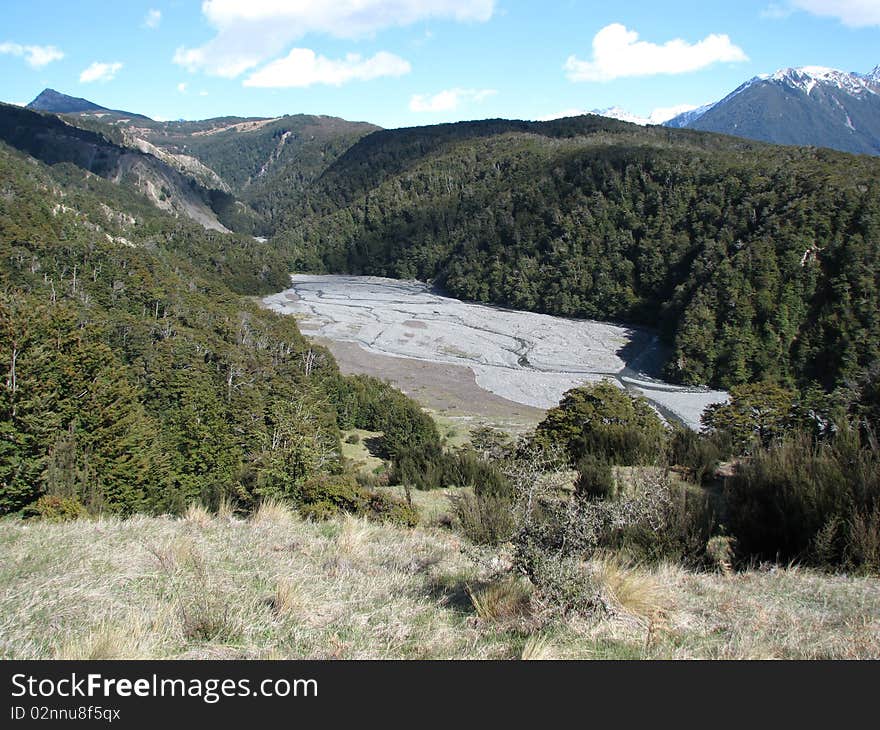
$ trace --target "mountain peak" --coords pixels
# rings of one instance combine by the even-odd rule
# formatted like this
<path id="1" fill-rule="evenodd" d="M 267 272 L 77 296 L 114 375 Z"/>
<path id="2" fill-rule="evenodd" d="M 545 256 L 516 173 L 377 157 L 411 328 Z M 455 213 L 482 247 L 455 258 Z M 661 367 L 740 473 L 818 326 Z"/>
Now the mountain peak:
<path id="1" fill-rule="evenodd" d="M 779 144 L 807 145 L 832 148 L 858 154 L 880 155 L 880 66 L 867 74 L 847 72 L 822 66 L 803 66 L 786 68 L 753 78 L 704 111 L 678 116 L 666 125 L 729 134 Z"/>
<path id="2" fill-rule="evenodd" d="M 26 107 L 33 110 L 55 113 L 73 113 L 93 111 L 110 111 L 85 99 L 69 96 L 50 88 L 46 88 L 31 102 Z"/>
<path id="3" fill-rule="evenodd" d="M 86 99 L 67 95 L 51 88 L 46 88 L 31 102 L 27 106 L 27 108 L 36 111 L 58 114 L 104 114 L 119 115 L 143 120 L 149 118 L 144 115 L 106 108 Z"/>
<path id="4" fill-rule="evenodd" d="M 617 106 L 613 106 L 605 109 L 593 109 L 590 113 L 605 117 L 610 118 L 643 126 L 647 125 L 651 123 L 649 119 L 637 116 Z"/>
<path id="5" fill-rule="evenodd" d="M 759 76 L 754 81 L 773 81 L 780 82 L 802 91 L 809 96 L 816 87 L 820 85 L 839 89 L 854 95 L 859 95 L 866 91 L 876 93 L 875 85 L 877 80 L 874 76 L 878 69 L 870 74 L 863 75 L 820 66 L 805 66 L 801 67 L 780 69 L 771 75 Z"/>

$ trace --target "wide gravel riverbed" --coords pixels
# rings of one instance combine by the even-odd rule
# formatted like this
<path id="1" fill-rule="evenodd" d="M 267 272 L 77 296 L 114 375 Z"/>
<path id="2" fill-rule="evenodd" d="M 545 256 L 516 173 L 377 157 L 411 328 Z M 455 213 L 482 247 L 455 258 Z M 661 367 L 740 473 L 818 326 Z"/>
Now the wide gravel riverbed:
<path id="1" fill-rule="evenodd" d="M 263 299 L 263 305 L 278 312 L 298 316 L 303 333 L 336 342 L 354 342 L 367 353 L 415 361 L 466 367 L 471 370 L 479 387 L 503 399 L 541 410 L 556 405 L 567 389 L 605 378 L 647 397 L 662 414 L 698 429 L 700 414 L 707 405 L 726 400 L 725 392 L 674 386 L 655 379 L 660 354 L 656 338 L 646 330 L 586 320 L 576 320 L 469 303 L 441 295 L 422 282 L 393 280 L 374 277 L 293 275 L 291 288 Z"/>

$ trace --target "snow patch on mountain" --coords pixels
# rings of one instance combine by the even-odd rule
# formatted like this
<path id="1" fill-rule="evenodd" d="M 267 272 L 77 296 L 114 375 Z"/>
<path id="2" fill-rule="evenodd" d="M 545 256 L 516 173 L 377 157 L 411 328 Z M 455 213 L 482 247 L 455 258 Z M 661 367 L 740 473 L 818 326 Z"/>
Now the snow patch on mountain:
<path id="1" fill-rule="evenodd" d="M 590 113 L 644 126 L 651 125 L 660 125 L 674 118 L 693 111 L 699 108 L 693 105 L 684 104 L 671 107 L 663 107 L 653 110 L 648 117 L 644 117 L 633 114 L 621 108 L 616 106 L 604 109 L 594 109 Z"/>
<path id="2" fill-rule="evenodd" d="M 853 95 L 859 95 L 867 92 L 877 94 L 880 90 L 877 82 L 872 76 L 877 70 L 867 75 L 863 75 L 820 66 L 806 66 L 798 68 L 788 68 L 779 70 L 769 77 L 770 80 L 784 83 L 794 88 L 800 89 L 809 96 L 816 87 L 821 85 L 839 89 Z"/>

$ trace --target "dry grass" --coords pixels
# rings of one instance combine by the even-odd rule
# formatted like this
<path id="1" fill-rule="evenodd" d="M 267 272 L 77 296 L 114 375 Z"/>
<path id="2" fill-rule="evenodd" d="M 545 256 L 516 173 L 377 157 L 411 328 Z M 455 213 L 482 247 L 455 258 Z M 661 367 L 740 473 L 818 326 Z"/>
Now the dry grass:
<path id="1" fill-rule="evenodd" d="M 473 491 L 470 487 L 452 487 L 425 491 L 417 490 L 410 490 L 410 494 L 413 504 L 419 512 L 421 525 L 428 526 L 449 525 L 453 520 L 454 511 L 452 500 L 456 495 L 469 494 Z M 379 487 L 377 491 L 402 499 L 406 499 L 406 490 L 400 486 Z"/>
<path id="2" fill-rule="evenodd" d="M 305 522 L 276 504 L 249 520 L 206 515 L 196 507 L 182 519 L 136 517 L 126 521 L 111 519 L 46 525 L 8 520 L 0 522 L 0 658 L 478 658 L 880 658 L 880 580 L 827 574 L 793 568 L 728 575 L 691 573 L 672 565 L 649 569 L 618 564 L 608 558 L 592 564 L 615 609 L 610 618 L 537 618 L 527 585 L 514 578 L 498 579 L 499 559 L 495 552 L 470 546 L 449 531 L 423 528 L 408 530 L 347 518 L 324 523 Z"/>
<path id="3" fill-rule="evenodd" d="M 299 586 L 291 580 L 285 577 L 281 577 L 277 580 L 274 594 L 270 600 L 269 604 L 276 616 L 280 619 L 292 614 L 301 606 L 302 601 Z"/>
<path id="4" fill-rule="evenodd" d="M 200 528 L 205 528 L 211 523 L 212 517 L 205 507 L 199 503 L 191 503 L 184 514 L 184 520 L 190 524 Z"/>
<path id="5" fill-rule="evenodd" d="M 656 621 L 667 613 L 671 604 L 667 588 L 661 581 L 656 572 L 652 572 L 627 565 L 617 558 L 609 555 L 595 559 L 590 566 L 596 576 L 597 582 L 602 588 L 604 596 L 611 606 L 624 614 L 649 622 Z"/>
<path id="6" fill-rule="evenodd" d="M 532 634 L 526 641 L 521 652 L 520 659 L 526 661 L 553 660 L 557 658 L 550 640 L 547 636 L 536 634 Z"/>
<path id="7" fill-rule="evenodd" d="M 531 600 L 532 590 L 530 584 L 518 576 L 509 576 L 480 587 L 467 586 L 467 591 L 476 614 L 481 620 L 498 622 L 514 620 L 527 616 L 531 611 Z"/>
<path id="8" fill-rule="evenodd" d="M 235 519 L 236 515 L 234 505 L 226 496 L 220 499 L 216 516 L 222 520 L 228 520 Z"/>
<path id="9" fill-rule="evenodd" d="M 250 520 L 254 525 L 269 526 L 287 526 L 299 519 L 298 517 L 290 507 L 274 499 L 266 499 L 260 503 L 256 511 L 251 515 Z"/>

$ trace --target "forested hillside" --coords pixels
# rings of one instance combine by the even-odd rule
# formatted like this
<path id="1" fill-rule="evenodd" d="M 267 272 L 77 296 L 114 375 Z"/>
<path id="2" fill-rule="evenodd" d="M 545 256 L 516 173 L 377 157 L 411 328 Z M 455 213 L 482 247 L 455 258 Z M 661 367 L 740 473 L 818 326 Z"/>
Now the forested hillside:
<path id="1" fill-rule="evenodd" d="M 67 162 L 109 180 L 135 188 L 158 208 L 175 215 L 190 218 L 205 227 L 217 230 L 227 230 L 217 217 L 225 218 L 225 214 L 232 203 L 231 196 L 219 190 L 212 190 L 153 155 L 121 145 L 118 130 L 108 125 L 91 122 L 82 128 L 69 124 L 52 114 L 45 114 L 10 105 L 0 104 L 0 141 L 50 165 Z"/>
<path id="2" fill-rule="evenodd" d="M 117 144 L 152 154 L 214 192 L 211 202 L 225 224 L 237 231 L 264 234 L 272 230 L 275 217 L 283 215 L 299 202 L 304 190 L 341 155 L 360 139 L 379 128 L 368 123 L 348 121 L 334 117 L 297 114 L 274 118 L 223 117 L 199 121 L 178 121 L 160 122 L 136 115 L 126 115 L 108 110 L 86 111 L 62 115 L 65 121 L 85 130 L 98 132 Z M 64 97 L 71 103 L 82 101 Z"/>
<path id="3" fill-rule="evenodd" d="M 246 508 L 268 497 L 352 508 L 374 503 L 350 485 L 324 484 L 342 471 L 336 405 L 344 403 L 345 422 L 357 426 L 368 418 L 357 405 L 381 389 L 341 378 L 330 354 L 304 341 L 293 319 L 266 311 L 241 294 L 258 294 L 282 288 L 288 280 L 287 266 L 272 250 L 248 237 L 211 232 L 161 212 L 129 186 L 112 184 L 68 162 L 49 167 L 0 143 L 0 373 L 0 514 L 19 511 L 44 495 L 55 500 L 51 505 L 97 512 L 177 512 L 196 499 L 215 506 L 221 499 Z M 415 404 L 398 393 L 384 414 L 390 432 L 399 415 L 405 431 L 426 427 Z"/>
<path id="4" fill-rule="evenodd" d="M 821 150 L 777 147 L 691 131 L 638 127 L 594 116 L 544 123 L 492 121 L 373 133 L 354 146 L 323 174 L 304 200 L 280 222 L 276 241 L 286 246 L 298 267 L 434 280 L 454 296 L 567 316 L 622 320 L 657 326 L 673 348 L 666 375 L 684 383 L 724 386 L 765 379 L 806 386 L 814 382 L 831 389 L 880 358 L 880 161 Z"/>

